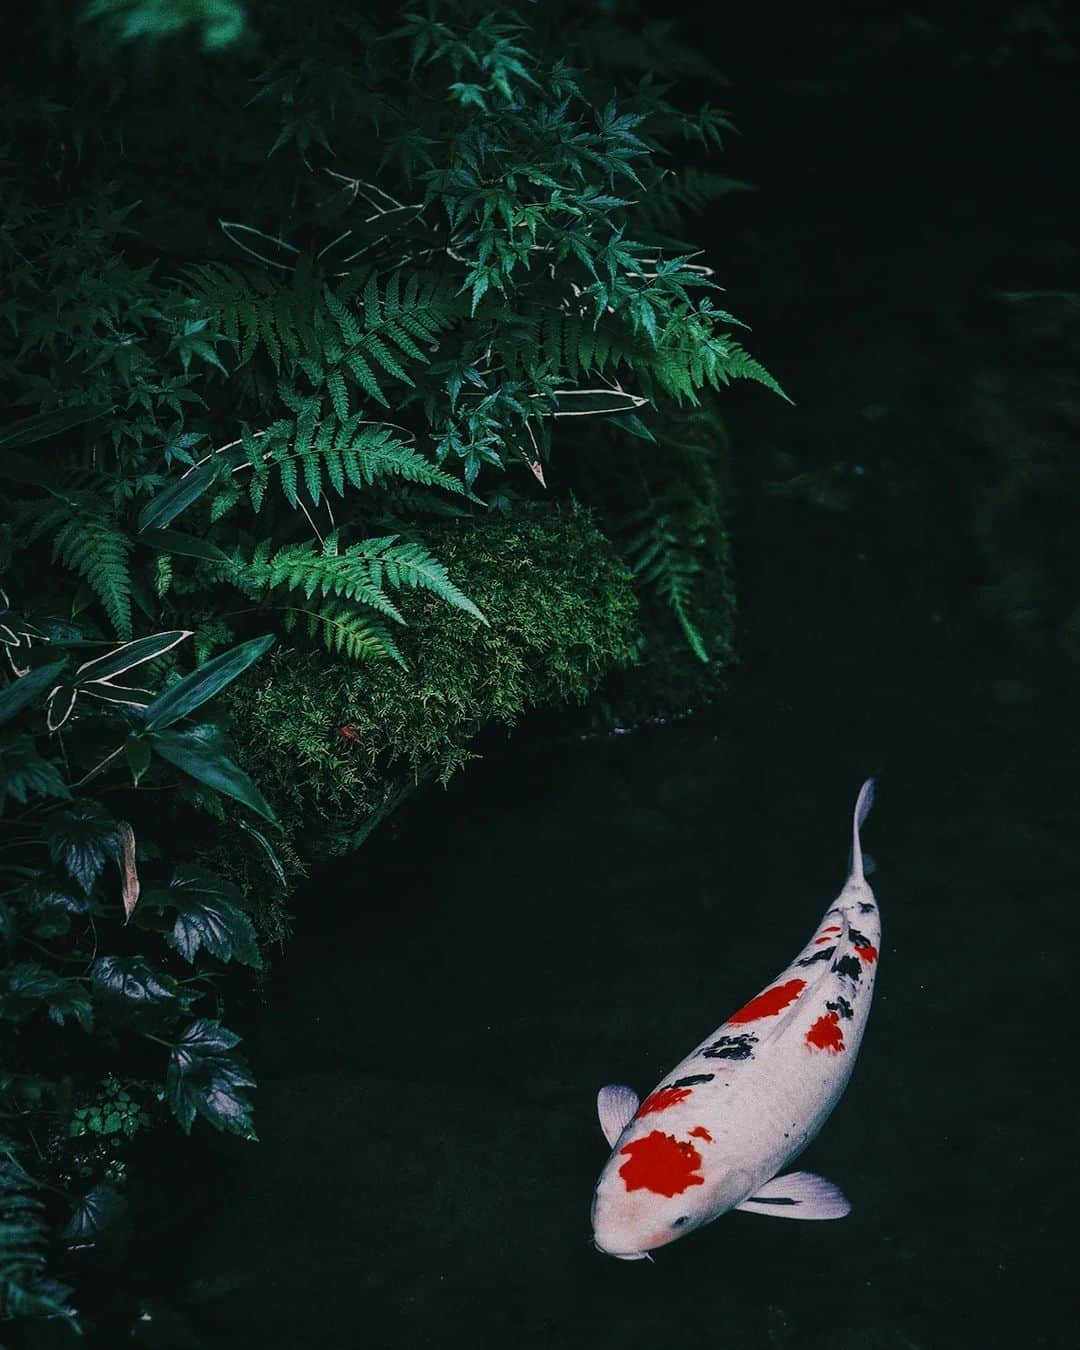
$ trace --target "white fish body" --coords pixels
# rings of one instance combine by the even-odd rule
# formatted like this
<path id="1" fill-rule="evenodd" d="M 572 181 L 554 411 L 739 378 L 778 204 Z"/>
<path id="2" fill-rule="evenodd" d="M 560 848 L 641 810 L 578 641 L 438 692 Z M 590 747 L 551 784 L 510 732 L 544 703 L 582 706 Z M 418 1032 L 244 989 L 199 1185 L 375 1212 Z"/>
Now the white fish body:
<path id="1" fill-rule="evenodd" d="M 595 1189 L 592 1214 L 595 1246 L 602 1252 L 626 1260 L 638 1259 L 735 1208 L 783 1217 L 813 1219 L 839 1218 L 850 1212 L 849 1202 L 831 1182 L 807 1172 L 777 1175 L 813 1139 L 838 1101 L 848 1081 L 868 1017 L 880 943 L 880 921 L 874 894 L 865 880 L 859 832 L 874 797 L 870 779 L 860 790 L 854 813 L 851 869 L 844 887 L 803 950 L 762 992 L 730 1017 L 672 1070 L 641 1104 L 631 1088 L 605 1086 L 597 1097 L 601 1126 L 613 1151 Z"/>

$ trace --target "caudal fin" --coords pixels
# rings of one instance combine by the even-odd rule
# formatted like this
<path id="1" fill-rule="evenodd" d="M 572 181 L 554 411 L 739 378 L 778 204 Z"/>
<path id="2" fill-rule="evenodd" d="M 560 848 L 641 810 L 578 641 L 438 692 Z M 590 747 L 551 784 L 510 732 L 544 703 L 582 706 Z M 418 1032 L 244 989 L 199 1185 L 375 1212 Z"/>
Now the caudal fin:
<path id="1" fill-rule="evenodd" d="M 855 806 L 853 820 L 853 831 L 849 880 L 859 883 L 865 882 L 860 835 L 860 828 L 864 822 L 873 804 L 874 796 L 874 780 L 870 778 L 864 782 L 859 792 Z"/>

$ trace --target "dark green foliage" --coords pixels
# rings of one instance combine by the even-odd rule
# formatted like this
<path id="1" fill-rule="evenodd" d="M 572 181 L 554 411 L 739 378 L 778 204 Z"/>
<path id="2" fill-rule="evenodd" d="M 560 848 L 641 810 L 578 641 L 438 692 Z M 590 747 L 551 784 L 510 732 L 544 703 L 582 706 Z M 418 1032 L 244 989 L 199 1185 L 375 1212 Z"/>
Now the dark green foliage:
<path id="1" fill-rule="evenodd" d="M 667 163 L 670 148 L 716 149 L 730 124 L 714 107 L 686 110 L 640 64 L 644 48 L 625 25 L 578 7 L 442 0 L 412 7 L 214 0 L 60 0 L 29 13 L 0 108 L 0 326 L 2 554 L 0 720 L 3 827 L 0 1018 L 12 1041 L 0 1095 L 17 1129 L 11 1166 L 46 1168 L 33 1140 L 55 1141 L 63 1215 L 54 1240 L 91 1242 L 118 1219 L 118 1156 L 72 1186 L 64 1158 L 81 1128 L 119 1143 L 159 1099 L 186 1131 L 197 1118 L 252 1139 L 251 1078 L 223 1024 L 221 965 L 261 965 L 254 917 L 267 935 L 284 932 L 286 890 L 313 852 L 354 848 L 420 780 L 449 778 L 486 722 L 512 723 L 529 707 L 591 695 L 607 672 L 681 648 L 700 661 L 724 662 L 731 630 L 723 435 L 710 398 L 735 378 L 779 387 L 740 343 L 708 266 L 684 236 L 683 216 L 739 187 L 698 163 Z M 13 1171 L 11 1260 L 0 1261 L 0 1299 L 13 1311 L 59 1310 L 65 1294 L 42 1282 L 43 1233 L 31 1183 Z M 648 30 L 648 56 L 669 71 L 716 77 L 662 25 Z M 111 1076 L 136 1110 L 109 1110 L 101 1084 Z"/>
<path id="2" fill-rule="evenodd" d="M 402 637 L 408 670 L 385 665 L 360 669 L 283 649 L 236 686 L 229 699 L 242 732 L 241 761 L 261 781 L 290 833 L 305 836 L 308 850 L 339 852 L 358 845 L 411 787 L 430 778 L 444 782 L 470 758 L 469 741 L 483 725 L 496 721 L 511 726 L 528 708 L 588 698 L 607 671 L 632 662 L 638 649 L 637 604 L 630 575 L 586 512 L 536 507 L 528 511 L 443 526 L 437 535 L 440 550 L 484 606 L 489 622 L 461 621 L 442 610 L 433 611 L 425 625 L 411 624 Z M 256 891 L 260 923 L 272 936 L 282 933 L 281 893 L 264 887 Z M 414 612 L 431 603 L 416 595 L 407 602 Z"/>
<path id="3" fill-rule="evenodd" d="M 39 1186 L 17 1161 L 10 1141 L 0 1135 L 0 1317 L 74 1317 L 68 1302 L 72 1290 L 45 1275 L 48 1233 Z"/>
<path id="4" fill-rule="evenodd" d="M 239 0 L 85 0 L 84 20 L 100 23 L 114 39 L 125 42 L 141 39 L 163 39 L 192 29 L 198 32 L 203 46 L 209 50 L 229 46 L 244 34 L 246 22 L 246 6 Z"/>
<path id="5" fill-rule="evenodd" d="M 233 1051 L 241 1038 L 213 1020 L 197 1019 L 189 1024 L 171 1052 L 166 1084 L 168 1101 L 184 1129 L 189 1132 L 196 1115 L 201 1115 L 215 1125 L 252 1140 L 256 1138 L 251 1122 L 251 1106 L 247 1091 L 256 1085 Z"/>
<path id="6" fill-rule="evenodd" d="M 197 711 L 267 649 L 263 639 L 226 653 L 154 697 L 155 675 L 139 693 L 111 681 L 136 667 L 154 670 L 190 633 L 154 633 L 118 647 L 41 615 L 33 626 L 10 607 L 7 616 L 9 679 L 0 694 L 0 762 L 18 769 L 4 785 L 19 809 L 3 818 L 4 855 L 0 868 L 0 935 L 6 960 L 0 971 L 0 1017 L 6 1047 L 0 1071 L 0 1099 L 9 1128 L 0 1145 L 0 1308 L 7 1315 L 68 1315 L 65 1289 L 44 1277 L 48 1231 L 26 1167 L 47 1155 L 63 1170 L 76 1140 L 85 1135 L 108 1136 L 117 1147 L 150 1121 L 148 1092 L 137 1090 L 126 1066 L 144 1062 L 147 1045 L 159 1046 L 146 1064 L 181 1125 L 189 1130 L 195 1111 L 221 1129 L 250 1136 L 250 1077 L 234 1050 L 239 1038 L 198 1014 L 201 1003 L 216 1011 L 213 967 L 232 961 L 261 964 L 253 927 L 233 886 L 194 864 L 167 867 L 155 838 L 171 843 L 161 815 L 166 800 L 174 829 L 183 826 L 186 811 L 173 757 L 163 753 L 165 738 L 197 735 L 207 727 L 184 728 L 183 719 Z M 124 1170 L 115 1147 L 51 1187 L 65 1245 L 94 1245 L 124 1210 L 123 1198 L 109 1182 Z M 243 772 L 220 755 L 216 741 L 205 741 L 195 782 L 214 782 L 231 797 L 257 806 L 262 796 Z M 91 653 L 71 674 L 72 659 L 31 665 L 52 646 Z M 95 1090 L 103 1046 L 126 1067 Z M 123 750 L 134 743 L 142 747 L 136 774 Z M 85 784 L 97 779 L 96 795 L 87 795 Z"/>

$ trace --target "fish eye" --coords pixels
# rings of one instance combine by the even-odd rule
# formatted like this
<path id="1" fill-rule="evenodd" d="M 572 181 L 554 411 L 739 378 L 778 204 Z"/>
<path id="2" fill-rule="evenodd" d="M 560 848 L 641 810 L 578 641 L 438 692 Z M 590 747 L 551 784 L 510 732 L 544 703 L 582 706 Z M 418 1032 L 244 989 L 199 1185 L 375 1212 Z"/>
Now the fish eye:
<path id="1" fill-rule="evenodd" d="M 678 1228 L 683 1226 L 690 1221 L 690 1216 L 686 1215 L 687 1216 L 680 1216 L 673 1221 L 672 1227 Z"/>

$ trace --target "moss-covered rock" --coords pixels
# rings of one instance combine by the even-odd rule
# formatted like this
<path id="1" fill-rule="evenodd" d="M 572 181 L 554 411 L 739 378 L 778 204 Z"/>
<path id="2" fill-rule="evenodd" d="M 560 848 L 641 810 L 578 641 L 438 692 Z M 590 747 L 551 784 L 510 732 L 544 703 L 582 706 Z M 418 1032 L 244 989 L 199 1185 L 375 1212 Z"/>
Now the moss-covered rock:
<path id="1" fill-rule="evenodd" d="M 487 723 L 513 724 L 528 708 L 588 699 L 609 671 L 633 661 L 639 647 L 638 606 L 631 576 L 587 511 L 536 505 L 510 517 L 490 516 L 455 521 L 425 535 L 459 585 L 480 607 L 489 623 L 483 624 L 418 593 L 406 594 L 402 607 L 407 619 L 425 618 L 405 629 L 399 642 L 409 668 L 386 661 L 354 664 L 332 659 L 323 651 L 279 648 L 233 687 L 229 699 L 237 729 L 240 760 L 262 787 L 284 823 L 286 871 L 298 872 L 302 856 L 344 852 L 357 846 L 418 783 L 430 779 L 446 782 L 470 757 L 469 742 Z M 286 918 L 265 887 L 251 888 L 267 935 L 282 936 Z M 244 872 L 246 862 L 232 854 L 232 873 Z"/>

